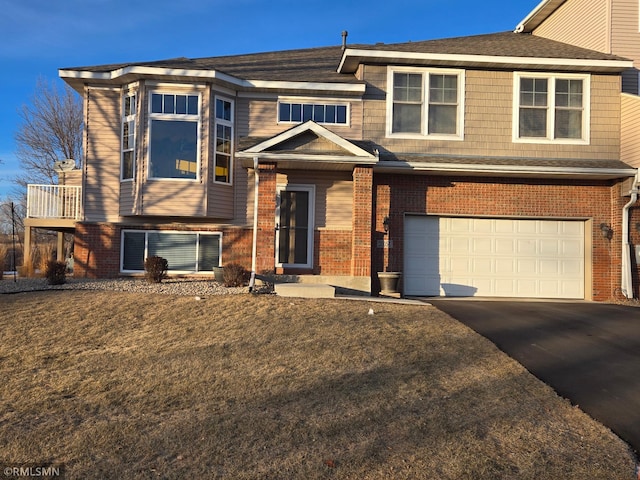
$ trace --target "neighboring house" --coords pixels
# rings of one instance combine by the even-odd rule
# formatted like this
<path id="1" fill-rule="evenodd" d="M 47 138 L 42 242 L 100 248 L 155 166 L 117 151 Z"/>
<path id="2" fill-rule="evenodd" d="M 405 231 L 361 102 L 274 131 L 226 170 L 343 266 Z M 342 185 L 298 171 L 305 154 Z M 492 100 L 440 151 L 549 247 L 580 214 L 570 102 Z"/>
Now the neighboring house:
<path id="1" fill-rule="evenodd" d="M 256 271 L 292 275 L 375 294 L 379 291 L 377 271 L 402 271 L 404 295 L 564 298 L 604 300 L 620 294 L 637 295 L 638 267 L 624 256 L 623 230 L 640 244 L 640 211 L 630 196 L 638 170 L 621 160 L 621 76 L 634 66 L 632 60 L 533 35 L 509 32 L 494 34 L 399 44 L 351 45 L 246 55 L 62 69 L 59 75 L 83 96 L 85 104 L 85 158 L 82 175 L 82 211 L 70 222 L 75 230 L 75 276 L 106 277 L 141 273 L 145 256 L 160 255 L 168 259 L 172 272 L 211 275 L 212 267 L 236 261 Z"/>

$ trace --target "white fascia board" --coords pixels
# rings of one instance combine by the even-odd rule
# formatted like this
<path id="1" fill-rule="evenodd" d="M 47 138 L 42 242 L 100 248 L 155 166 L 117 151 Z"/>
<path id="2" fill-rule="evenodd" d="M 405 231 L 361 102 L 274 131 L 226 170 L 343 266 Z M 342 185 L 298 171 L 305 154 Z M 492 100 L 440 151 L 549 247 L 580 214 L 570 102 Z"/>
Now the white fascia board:
<path id="1" fill-rule="evenodd" d="M 561 5 L 566 1 L 564 0 L 543 0 L 515 27 L 514 33 L 519 33 L 528 32 L 533 29 L 527 29 L 527 24 L 528 24 L 539 15 L 543 15 L 545 17 L 533 27 L 535 28 L 541 23 L 552 13 Z M 550 7 L 550 11 L 546 11 L 547 7 Z"/>
<path id="2" fill-rule="evenodd" d="M 374 58 L 393 64 L 399 60 L 416 61 L 441 62 L 445 64 L 501 65 L 536 66 L 547 66 L 551 67 L 560 66 L 564 67 L 587 68 L 625 69 L 633 67 L 633 62 L 629 60 L 593 60 L 583 59 L 561 58 L 520 57 L 500 56 L 476 55 L 422 53 L 389 51 L 346 49 L 337 71 L 341 73 L 348 57 Z"/>
<path id="3" fill-rule="evenodd" d="M 626 169 L 605 169 L 578 167 L 517 166 L 461 164 L 417 162 L 383 161 L 376 164 L 376 170 L 402 172 L 402 171 L 456 173 L 460 174 L 477 175 L 485 174 L 511 176 L 517 175 L 524 176 L 542 176 L 571 177 L 580 176 L 609 178 L 620 178 L 633 176 L 637 170 L 632 168 Z"/>
<path id="4" fill-rule="evenodd" d="M 238 152 L 235 156 L 242 158 L 253 158 L 257 156 L 261 160 L 272 160 L 276 161 L 280 160 L 299 161 L 303 163 L 327 163 L 350 164 L 378 164 L 378 158 L 369 156 L 363 157 L 343 155 L 302 154 L 272 152 L 252 153 L 246 151 Z"/>
<path id="5" fill-rule="evenodd" d="M 312 82 L 269 81 L 257 80 L 245 80 L 213 70 L 199 70 L 177 69 L 137 66 L 129 66 L 106 72 L 96 72 L 59 69 L 59 77 L 66 79 L 93 80 L 113 80 L 126 75 L 176 76 L 211 79 L 217 79 L 244 88 L 279 89 L 289 89 L 323 91 L 340 91 L 353 94 L 365 92 L 366 84 L 336 83 Z"/>

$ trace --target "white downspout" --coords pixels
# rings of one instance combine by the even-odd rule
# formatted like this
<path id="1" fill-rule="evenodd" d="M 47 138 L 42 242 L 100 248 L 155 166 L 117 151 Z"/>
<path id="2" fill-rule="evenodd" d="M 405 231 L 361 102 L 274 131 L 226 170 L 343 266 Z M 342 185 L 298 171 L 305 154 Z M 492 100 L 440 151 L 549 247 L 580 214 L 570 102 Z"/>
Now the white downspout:
<path id="1" fill-rule="evenodd" d="M 629 237 L 630 228 L 629 209 L 637 202 L 640 191 L 640 168 L 639 168 L 634 179 L 631 191 L 631 200 L 623 207 L 622 218 L 622 267 L 621 290 L 627 299 L 633 299 L 632 267 L 631 260 L 631 253 Z"/>
<path id="2" fill-rule="evenodd" d="M 255 284 L 257 257 L 257 244 L 258 222 L 258 213 L 259 191 L 259 180 L 258 167 L 259 159 L 257 156 L 253 158 L 254 178 L 254 207 L 252 251 L 252 259 L 251 274 L 249 286 L 249 292 L 253 291 Z"/>

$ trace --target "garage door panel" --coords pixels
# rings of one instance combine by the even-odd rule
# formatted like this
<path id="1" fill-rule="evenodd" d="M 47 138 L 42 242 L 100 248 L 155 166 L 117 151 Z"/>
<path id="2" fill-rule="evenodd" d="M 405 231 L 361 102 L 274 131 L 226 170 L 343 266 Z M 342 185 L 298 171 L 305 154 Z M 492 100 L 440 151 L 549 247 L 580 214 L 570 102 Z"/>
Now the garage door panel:
<path id="1" fill-rule="evenodd" d="M 405 295 L 489 296 L 559 298 L 584 298 L 584 222 L 577 221 L 462 218 L 415 217 L 407 216 L 405 243 Z"/>

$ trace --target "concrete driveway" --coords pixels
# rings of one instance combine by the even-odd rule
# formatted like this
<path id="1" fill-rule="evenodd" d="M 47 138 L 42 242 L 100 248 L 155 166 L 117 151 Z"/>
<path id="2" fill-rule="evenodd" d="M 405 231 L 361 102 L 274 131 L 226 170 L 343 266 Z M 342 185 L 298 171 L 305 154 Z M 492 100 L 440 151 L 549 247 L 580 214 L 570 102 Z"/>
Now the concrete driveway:
<path id="1" fill-rule="evenodd" d="M 434 306 L 460 321 L 490 340 L 562 396 L 568 399 L 630 444 L 636 452 L 640 452 L 640 308 L 636 307 L 582 302 L 571 303 L 474 300 L 464 299 L 428 299 Z"/>

